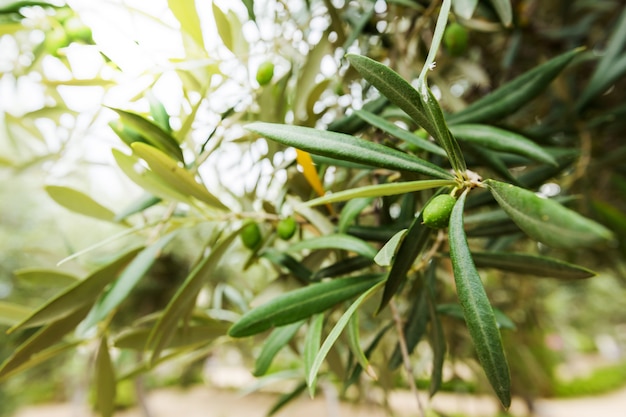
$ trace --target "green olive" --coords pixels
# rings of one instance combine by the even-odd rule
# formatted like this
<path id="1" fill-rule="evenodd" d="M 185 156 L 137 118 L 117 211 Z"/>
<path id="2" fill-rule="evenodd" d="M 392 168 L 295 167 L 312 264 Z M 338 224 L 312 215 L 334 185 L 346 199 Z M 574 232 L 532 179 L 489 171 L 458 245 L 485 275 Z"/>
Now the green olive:
<path id="1" fill-rule="evenodd" d="M 44 43 L 45 50 L 51 55 L 58 56 L 58 50 L 65 47 L 69 45 L 70 40 L 63 28 L 59 26 L 60 27 L 54 27 L 53 29 L 46 33 L 46 37 Z"/>
<path id="2" fill-rule="evenodd" d="M 443 42 L 446 49 L 452 56 L 459 56 L 463 54 L 467 50 L 469 33 L 466 28 L 455 22 L 448 25 L 444 33 L 443 38 Z"/>
<path id="3" fill-rule="evenodd" d="M 264 62 L 258 67 L 256 75 L 256 81 L 262 86 L 266 85 L 270 83 L 273 77 L 274 73 L 274 64 L 269 61 Z"/>
<path id="4" fill-rule="evenodd" d="M 241 230 L 240 235 L 241 240 L 244 246 L 252 250 L 256 249 L 261 242 L 262 238 L 260 227 L 257 223 L 251 222 L 244 226 Z"/>
<path id="5" fill-rule="evenodd" d="M 277 233 L 280 238 L 284 240 L 288 240 L 293 237 L 295 233 L 297 228 L 297 224 L 296 220 L 292 217 L 289 217 L 282 219 L 278 222 L 277 227 Z"/>
<path id="6" fill-rule="evenodd" d="M 438 195 L 429 202 L 423 210 L 423 223 L 432 228 L 438 229 L 447 227 L 452 210 L 456 202 L 456 199 L 450 195 Z"/>

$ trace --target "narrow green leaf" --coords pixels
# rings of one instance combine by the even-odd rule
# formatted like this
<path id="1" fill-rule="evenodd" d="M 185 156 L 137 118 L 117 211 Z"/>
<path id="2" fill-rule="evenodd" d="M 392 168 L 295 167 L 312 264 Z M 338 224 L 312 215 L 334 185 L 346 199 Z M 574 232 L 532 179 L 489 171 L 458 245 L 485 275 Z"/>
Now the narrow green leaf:
<path id="1" fill-rule="evenodd" d="M 162 201 L 162 199 L 153 195 L 149 193 L 144 193 L 144 194 L 128 205 L 119 212 L 116 216 L 114 220 L 119 222 L 125 220 L 132 215 L 138 213 L 142 212 L 150 207 L 154 206 Z"/>
<path id="2" fill-rule="evenodd" d="M 353 315 L 365 300 L 375 292 L 379 288 L 383 281 L 379 281 L 372 286 L 360 295 L 343 314 L 337 322 L 324 341 L 315 359 L 307 376 L 307 382 L 311 396 L 313 396 L 315 389 L 314 381 L 316 380 L 319 369 L 330 350 L 346 326 Z"/>
<path id="3" fill-rule="evenodd" d="M 8 302 L 0 300 L 0 326 L 6 325 L 7 326 L 12 326 L 23 320 L 31 313 L 30 309 L 21 305 Z"/>
<path id="4" fill-rule="evenodd" d="M 380 266 L 391 266 L 394 259 L 399 246 L 403 241 L 407 233 L 407 229 L 403 229 L 395 234 L 378 252 L 374 258 L 374 262 Z"/>
<path id="5" fill-rule="evenodd" d="M 472 256 L 477 267 L 482 268 L 493 268 L 519 274 L 566 279 L 583 279 L 592 277 L 596 274 L 592 271 L 580 266 L 565 262 L 557 259 L 540 256 L 525 254 L 502 252 L 473 252 Z"/>
<path id="6" fill-rule="evenodd" d="M 215 339 L 226 334 L 229 326 L 227 323 L 216 321 L 210 324 L 194 325 L 184 325 L 176 328 L 173 335 L 166 346 L 167 349 L 182 348 L 202 344 L 203 346 Z M 145 350 L 151 333 L 151 329 L 147 328 L 138 329 L 134 328 L 119 334 L 114 341 L 114 346 L 123 349 L 129 349 L 141 351 Z"/>
<path id="7" fill-rule="evenodd" d="M 393 136 L 417 147 L 438 155 L 446 157 L 447 153 L 443 149 L 435 144 L 412 133 L 379 116 L 364 110 L 355 110 L 353 113 L 371 125 L 380 129 Z"/>
<path id="8" fill-rule="evenodd" d="M 509 368 L 503 348 L 501 337 L 497 324 L 494 313 L 471 256 L 463 226 L 463 210 L 468 191 L 465 191 L 457 201 L 451 215 L 449 226 L 449 239 L 450 251 L 457 293 L 464 315 L 466 323 L 480 362 L 492 387 L 505 408 L 509 408 L 511 400 Z"/>
<path id="9" fill-rule="evenodd" d="M 423 84 L 420 96 L 425 113 L 433 124 L 434 132 L 431 133 L 441 147 L 445 150 L 454 171 L 458 173 L 464 173 L 467 169 L 463 155 L 459 146 L 456 140 L 449 130 L 441 108 L 438 102 L 426 84 Z"/>
<path id="10" fill-rule="evenodd" d="M 448 186 L 452 186 L 457 183 L 452 180 L 422 180 L 416 181 L 399 182 L 384 184 L 366 186 L 340 191 L 316 198 L 307 202 L 305 205 L 312 206 L 343 201 L 355 198 L 361 198 L 378 197 L 402 194 L 429 189 Z"/>
<path id="11" fill-rule="evenodd" d="M 234 47 L 233 34 L 231 29 L 229 20 L 226 14 L 221 10 L 217 4 L 213 2 L 212 7 L 213 15 L 216 25 L 219 36 L 224 44 L 229 50 L 234 51 Z"/>
<path id="12" fill-rule="evenodd" d="M 369 361 L 369 359 L 378 345 L 384 338 L 388 330 L 394 327 L 395 323 L 391 322 L 386 325 L 376 334 L 374 338 L 367 347 L 365 351 L 365 356 Z M 357 382 L 364 368 L 357 362 L 355 365 L 353 370 L 349 377 L 346 381 L 344 385 L 344 391 L 351 385 Z"/>
<path id="13" fill-rule="evenodd" d="M 156 148 L 144 143 L 137 142 L 131 146 L 134 153 L 146 162 L 152 171 L 167 185 L 185 195 L 191 196 L 217 209 L 225 209 L 225 206 L 201 184 L 196 181 L 193 174 L 180 165 L 174 160 Z"/>
<path id="14" fill-rule="evenodd" d="M 100 343 L 95 362 L 95 367 L 94 384 L 96 388 L 96 407 L 102 417 L 112 417 L 115 411 L 116 383 L 115 373 L 109 352 L 108 344 L 106 336 L 103 336 Z"/>
<path id="15" fill-rule="evenodd" d="M 519 134 L 502 129 L 486 125 L 476 124 L 459 124 L 450 127 L 452 134 L 460 139 L 479 146 L 498 151 L 508 152 L 525 156 L 533 160 L 557 166 L 559 165 L 553 156 L 531 140 Z"/>
<path id="16" fill-rule="evenodd" d="M 248 17 L 251 21 L 256 22 L 256 18 L 254 8 L 254 0 L 242 0 L 246 8 L 248 15 Z"/>
<path id="17" fill-rule="evenodd" d="M 623 9 L 617 21 L 617 25 L 614 29 L 607 32 L 611 34 L 610 39 L 608 40 L 606 48 L 596 68 L 587 85 L 580 96 L 576 105 L 577 110 L 581 112 L 591 99 L 603 92 L 621 76 L 626 69 L 626 65 L 624 65 L 624 58 L 623 51 L 626 44 L 626 9 Z M 611 70 L 617 66 L 621 59 L 622 64 L 620 70 L 616 71 Z"/>
<path id="18" fill-rule="evenodd" d="M 120 274 L 118 279 L 110 286 L 102 297 L 94 306 L 82 327 L 87 329 L 104 319 L 107 315 L 121 304 L 128 296 L 132 290 L 144 276 L 153 264 L 163 249 L 172 239 L 176 235 L 176 231 L 164 236 L 154 243 L 141 251 Z"/>
<path id="19" fill-rule="evenodd" d="M 352 135 L 366 127 L 366 122 L 360 117 L 358 117 L 354 112 L 350 114 L 337 119 L 331 122 L 328 126 L 328 130 Z M 362 110 L 370 114 L 378 114 L 387 106 L 388 102 L 387 97 L 381 96 L 377 98 L 367 102 L 363 105 Z"/>
<path id="20" fill-rule="evenodd" d="M 192 309 L 195 304 L 195 299 L 201 289 L 215 269 L 235 238 L 239 235 L 239 231 L 237 230 L 226 237 L 216 242 L 210 253 L 201 260 L 194 268 L 176 292 L 166 307 L 161 316 L 153 328 L 146 346 L 152 349 L 152 353 L 151 362 L 154 363 L 158 358 L 162 350 L 169 344 L 174 333 L 174 329 L 178 327 L 179 321 Z"/>
<path id="21" fill-rule="evenodd" d="M 473 103 L 461 111 L 447 117 L 449 125 L 465 123 L 475 123 L 501 119 L 513 113 L 545 90 L 551 82 L 571 61 L 571 60 L 585 48 L 578 48 L 558 56 L 534 68 L 500 87 L 496 90 Z"/>
<path id="22" fill-rule="evenodd" d="M 344 134 L 298 126 L 292 126 L 259 122 L 246 125 L 246 129 L 287 146 L 292 146 L 311 153 L 347 161 L 365 164 L 374 167 L 419 173 L 437 178 L 448 179 L 454 178 L 451 174 L 438 166 L 431 163 L 380 144 L 368 141 Z"/>
<path id="23" fill-rule="evenodd" d="M 189 35 L 201 50 L 205 49 L 201 25 L 198 13 L 196 9 L 195 0 L 168 0 L 168 6 L 178 21 L 179 21 L 182 32 Z"/>
<path id="24" fill-rule="evenodd" d="M 438 314 L 442 314 L 460 320 L 464 320 L 464 315 L 463 308 L 459 304 L 451 303 L 445 303 L 443 304 L 438 304 L 436 310 Z M 493 308 L 494 313 L 496 321 L 498 328 L 503 328 L 508 329 L 515 330 L 516 328 L 515 324 L 500 310 L 496 308 Z"/>
<path id="25" fill-rule="evenodd" d="M 397 251 L 395 259 L 389 273 L 379 308 L 377 313 L 383 310 L 404 282 L 408 273 L 416 259 L 424 249 L 432 233 L 433 229 L 424 225 L 422 212 L 414 219 Z"/>
<path id="26" fill-rule="evenodd" d="M 279 326 L 292 323 L 322 312 L 341 302 L 360 294 L 383 280 L 379 274 L 371 274 L 356 277 L 342 278 L 315 284 L 280 295 L 272 300 L 253 309 L 242 316 L 240 320 L 233 325 L 229 331 L 230 337 L 246 337 L 262 332 L 274 326 Z"/>
<path id="27" fill-rule="evenodd" d="M 49 185 L 44 188 L 48 194 L 56 203 L 73 212 L 101 220 L 110 221 L 114 221 L 115 217 L 115 213 L 102 205 L 89 196 L 81 192 L 68 187 Z"/>
<path id="28" fill-rule="evenodd" d="M 23 268 L 14 271 L 13 273 L 16 278 L 22 283 L 34 286 L 51 288 L 62 288 L 76 283 L 79 279 L 79 278 L 71 274 L 54 269 L 36 268 Z"/>
<path id="29" fill-rule="evenodd" d="M 485 182 L 497 202 L 515 223 L 527 234 L 532 238 L 549 246 L 573 249 L 610 241 L 613 237 L 612 232 L 601 225 L 561 205 L 553 200 L 539 197 L 535 193 L 515 186 L 489 179 Z"/>
<path id="30" fill-rule="evenodd" d="M 88 305 L 78 309 L 66 316 L 48 324 L 40 329 L 19 346 L 12 354 L 0 367 L 0 380 L 14 374 L 19 370 L 23 370 L 40 363 L 38 360 L 32 361 L 33 357 L 57 343 L 68 333 L 73 330 L 84 318 L 89 310 Z"/>
<path id="31" fill-rule="evenodd" d="M 170 117 L 162 102 L 159 101 L 153 94 L 149 94 L 148 97 L 150 109 L 150 113 L 156 124 L 160 127 L 166 132 L 171 133 L 172 129 L 170 123 Z"/>
<path id="32" fill-rule="evenodd" d="M 275 328 L 266 339 L 263 345 L 263 347 L 256 361 L 253 373 L 254 376 L 258 377 L 266 374 L 275 356 L 295 335 L 305 321 L 301 321 L 284 326 Z"/>
<path id="33" fill-rule="evenodd" d="M 340 260 L 335 263 L 320 269 L 318 271 L 314 272 L 311 278 L 314 281 L 318 281 L 324 278 L 343 276 L 350 274 L 361 269 L 369 267 L 373 264 L 373 260 L 370 258 L 358 255 L 359 256 L 350 257 Z"/>
<path id="34" fill-rule="evenodd" d="M 303 264 L 291 256 L 283 252 L 273 249 L 267 249 L 260 253 L 260 256 L 266 258 L 275 264 L 285 268 L 297 278 L 305 282 L 310 282 L 312 278 L 312 271 Z"/>
<path id="35" fill-rule="evenodd" d="M 349 61 L 366 80 L 380 91 L 384 96 L 401 109 L 408 115 L 421 127 L 434 136 L 436 131 L 431 121 L 426 114 L 418 91 L 398 74 L 387 66 L 369 58 L 364 56 L 352 54 L 345 55 Z"/>
<path id="36" fill-rule="evenodd" d="M 138 157 L 134 155 L 128 155 L 116 149 L 112 149 L 112 153 L 117 164 L 126 176 L 147 192 L 156 196 L 161 199 L 179 201 L 187 204 L 191 204 L 191 200 L 188 195 L 184 195 L 162 181 L 160 177 L 143 165 Z"/>
<path id="37" fill-rule="evenodd" d="M 432 261 L 426 272 L 426 288 L 427 296 L 430 327 L 430 335 L 431 347 L 433 351 L 433 369 L 431 374 L 429 392 L 431 397 L 440 389 L 443 378 L 443 367 L 447 349 L 442 324 L 436 309 L 436 296 L 435 292 L 436 280 L 436 262 Z"/>
<path id="38" fill-rule="evenodd" d="M 110 108 L 119 115 L 121 120 L 124 125 L 140 134 L 146 142 L 164 152 L 179 161 L 184 161 L 183 155 L 179 145 L 175 138 L 155 123 L 137 114 L 129 112 L 120 109 Z"/>
<path id="39" fill-rule="evenodd" d="M 279 411 L 286 405 L 298 397 L 307 387 L 306 382 L 302 382 L 302 383 L 298 385 L 290 392 L 284 394 L 280 396 L 278 400 L 270 409 L 267 414 L 267 417 L 271 417 Z"/>
<path id="40" fill-rule="evenodd" d="M 455 14 L 465 19 L 470 19 L 473 15 L 479 0 L 453 0 L 452 7 Z"/>
<path id="41" fill-rule="evenodd" d="M 374 197 L 358 197 L 348 201 L 342 209 L 339 218 L 337 225 L 337 229 L 338 233 L 345 233 L 348 227 L 353 224 L 355 220 L 366 207 L 367 207 L 374 201 Z M 311 205 L 312 200 L 307 203 Z"/>
<path id="42" fill-rule="evenodd" d="M 359 323 L 358 314 L 353 314 L 348 323 L 347 335 L 348 343 L 350 350 L 360 366 L 373 380 L 377 380 L 378 378 L 366 355 L 361 346 L 361 342 L 359 328 Z"/>
<path id="43" fill-rule="evenodd" d="M 372 259 L 376 256 L 377 250 L 369 244 L 358 238 L 345 234 L 331 234 L 333 235 L 322 236 L 300 241 L 288 247 L 288 251 L 295 252 L 307 250 L 336 249 L 350 251 Z"/>
<path id="44" fill-rule="evenodd" d="M 321 344 L 321 340 L 324 321 L 324 313 L 312 317 L 310 325 L 305 338 L 303 352 L 304 374 L 309 375 L 320 348 Z M 316 380 L 312 382 L 315 384 Z"/>
<path id="45" fill-rule="evenodd" d="M 9 333 L 19 329 L 36 326 L 54 321 L 71 313 L 83 306 L 92 302 L 99 296 L 103 289 L 117 277 L 117 273 L 129 262 L 134 258 L 141 248 L 136 248 L 129 251 L 102 267 L 92 273 L 82 280 L 76 282 L 72 285 L 54 296 L 34 311 L 25 319 L 8 330 Z"/>
<path id="46" fill-rule="evenodd" d="M 78 341 L 66 342 L 60 343 L 31 356 L 29 360 L 25 362 L 20 366 L 5 374 L 0 378 L 0 382 L 6 381 L 13 376 L 27 369 L 30 369 L 59 355 L 76 348 L 83 341 L 79 340 Z"/>
<path id="47" fill-rule="evenodd" d="M 512 22 L 512 11 L 511 0 L 489 0 L 496 12 L 500 20 L 505 27 L 511 26 Z"/>

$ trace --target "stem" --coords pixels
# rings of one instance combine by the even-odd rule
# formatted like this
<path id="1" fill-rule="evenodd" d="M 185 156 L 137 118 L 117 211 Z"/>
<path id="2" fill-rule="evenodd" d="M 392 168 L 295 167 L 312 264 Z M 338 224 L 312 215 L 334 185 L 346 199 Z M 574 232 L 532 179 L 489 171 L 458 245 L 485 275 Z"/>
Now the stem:
<path id="1" fill-rule="evenodd" d="M 395 304 L 394 300 L 392 299 L 389 304 L 397 330 L 400 348 L 405 369 L 407 373 L 410 389 L 416 399 L 420 416 L 425 417 L 425 411 L 415 384 L 415 376 L 411 367 L 407 344 L 404 335 L 402 321 Z"/>
<path id="2" fill-rule="evenodd" d="M 447 22 L 452 0 L 443 0 L 437 21 L 432 41 L 426 61 L 418 79 L 418 85 L 422 87 L 426 86 L 426 75 L 434 61 L 440 45 Z"/>

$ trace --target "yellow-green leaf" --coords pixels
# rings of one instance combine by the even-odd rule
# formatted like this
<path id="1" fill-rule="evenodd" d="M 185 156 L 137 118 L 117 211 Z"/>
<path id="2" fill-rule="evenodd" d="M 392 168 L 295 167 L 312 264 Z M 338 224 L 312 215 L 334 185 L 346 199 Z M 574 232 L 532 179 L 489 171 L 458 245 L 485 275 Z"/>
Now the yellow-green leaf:
<path id="1" fill-rule="evenodd" d="M 102 205 L 89 196 L 72 188 L 61 186 L 47 185 L 45 189 L 49 196 L 57 203 L 70 211 L 94 218 L 111 222 L 115 221 L 115 213 Z"/>
<path id="2" fill-rule="evenodd" d="M 111 359 L 107 340 L 106 336 L 103 336 L 100 343 L 96 357 L 95 366 L 94 384 L 96 389 L 96 407 L 99 413 L 103 417 L 112 417 L 115 410 L 116 384 L 116 380 L 114 368 Z"/>

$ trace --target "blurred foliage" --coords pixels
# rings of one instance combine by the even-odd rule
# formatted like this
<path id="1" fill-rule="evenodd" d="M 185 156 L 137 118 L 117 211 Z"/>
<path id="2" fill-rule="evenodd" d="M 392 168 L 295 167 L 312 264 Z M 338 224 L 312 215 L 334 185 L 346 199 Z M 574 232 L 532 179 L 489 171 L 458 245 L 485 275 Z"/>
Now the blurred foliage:
<path id="1" fill-rule="evenodd" d="M 177 363 L 186 379 L 197 381 L 198 364 L 229 349 L 237 349 L 262 385 L 273 377 L 292 381 L 297 388 L 271 411 L 275 411 L 307 388 L 313 393 L 320 378 L 338 382 L 345 395 L 417 385 L 434 395 L 439 389 L 484 392 L 490 383 L 505 408 L 513 394 L 531 402 L 534 397 L 584 391 L 560 381 L 555 369 L 585 346 L 602 350 L 594 338 L 607 334 L 623 352 L 625 315 L 618 307 L 625 294 L 626 213 L 626 146 L 622 143 L 626 62 L 626 8 L 618 1 L 321 1 L 248 1 L 228 3 L 163 2 L 150 11 L 119 4 L 99 5 L 77 0 L 65 5 L 48 2 L 3 2 L 0 10 L 0 102 L 1 228 L 0 324 L 10 333 L 0 348 L 0 399 L 15 396 L 34 372 L 61 378 L 52 364 L 69 363 L 91 369 L 82 393 L 105 416 L 136 401 L 129 382 Z M 607 382 L 606 390 L 624 382 L 622 370 L 608 370 Z M 452 195 L 457 203 L 442 207 L 434 203 L 442 194 Z"/>

